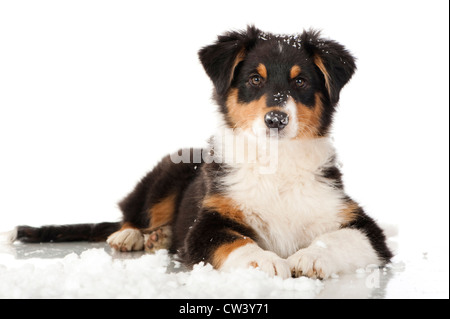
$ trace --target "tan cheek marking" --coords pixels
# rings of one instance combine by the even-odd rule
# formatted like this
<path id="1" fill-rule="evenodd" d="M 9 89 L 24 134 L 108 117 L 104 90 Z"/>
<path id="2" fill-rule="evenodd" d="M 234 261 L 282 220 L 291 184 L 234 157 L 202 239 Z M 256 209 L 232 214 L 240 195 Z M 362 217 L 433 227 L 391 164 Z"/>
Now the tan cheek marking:
<path id="1" fill-rule="evenodd" d="M 213 267 L 217 269 L 219 269 L 228 257 L 230 253 L 234 251 L 236 249 L 245 245 L 253 242 L 254 241 L 247 237 L 246 238 L 238 239 L 231 243 L 225 244 L 217 248 L 213 255 L 212 262 Z"/>
<path id="2" fill-rule="evenodd" d="M 152 206 L 149 212 L 151 220 L 150 228 L 157 228 L 167 224 L 171 222 L 173 218 L 175 207 L 175 201 L 177 195 L 173 194 L 168 196 L 163 199 L 158 203 Z"/>
<path id="3" fill-rule="evenodd" d="M 291 68 L 290 73 L 290 78 L 293 79 L 297 77 L 301 72 L 301 70 L 300 66 L 296 65 L 295 65 Z"/>
<path id="4" fill-rule="evenodd" d="M 320 93 L 315 93 L 315 104 L 313 108 L 308 107 L 301 103 L 297 103 L 297 114 L 299 126 L 299 130 L 296 138 L 313 138 L 318 137 L 321 125 L 321 119 L 323 110 L 323 106 Z"/>
<path id="5" fill-rule="evenodd" d="M 267 70 L 264 64 L 260 63 L 256 69 L 259 74 L 265 79 L 267 79 Z"/>
<path id="6" fill-rule="evenodd" d="M 226 105 L 228 109 L 228 113 L 227 115 L 231 123 L 232 128 L 249 129 L 251 128 L 255 120 L 259 118 L 263 118 L 265 114 L 270 110 L 266 105 L 266 95 L 255 101 L 248 103 L 240 103 L 238 100 L 238 89 L 231 89 L 227 99 Z"/>

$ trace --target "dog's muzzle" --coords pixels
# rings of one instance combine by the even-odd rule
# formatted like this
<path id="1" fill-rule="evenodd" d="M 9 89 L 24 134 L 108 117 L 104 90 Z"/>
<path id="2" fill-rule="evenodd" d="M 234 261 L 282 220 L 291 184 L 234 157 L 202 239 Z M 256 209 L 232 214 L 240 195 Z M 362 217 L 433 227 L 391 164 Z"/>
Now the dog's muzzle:
<path id="1" fill-rule="evenodd" d="M 275 128 L 279 130 L 281 130 L 288 125 L 289 121 L 289 115 L 283 112 L 279 111 L 271 111 L 266 114 L 264 119 L 267 127 L 270 129 L 271 128 Z"/>

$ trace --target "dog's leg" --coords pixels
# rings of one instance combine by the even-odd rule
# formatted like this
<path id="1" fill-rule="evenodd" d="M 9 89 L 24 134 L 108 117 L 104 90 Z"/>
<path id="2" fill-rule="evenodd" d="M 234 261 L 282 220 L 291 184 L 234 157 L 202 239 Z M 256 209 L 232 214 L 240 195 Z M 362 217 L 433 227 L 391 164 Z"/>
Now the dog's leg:
<path id="1" fill-rule="evenodd" d="M 286 260 L 281 258 L 273 252 L 264 250 L 257 245 L 254 241 L 250 240 L 241 239 L 228 244 L 224 244 L 217 248 L 214 254 L 214 262 L 217 266 L 218 269 L 226 271 L 241 268 L 257 268 L 268 274 L 270 276 L 279 276 L 285 279 L 291 277 L 291 274 L 289 266 Z"/>
<path id="2" fill-rule="evenodd" d="M 392 254 L 386 244 L 386 237 L 375 221 L 365 214 L 360 206 L 353 201 L 349 200 L 346 207 L 342 211 L 343 223 L 339 230 L 321 235 L 314 240 L 309 247 L 300 250 L 287 259 L 292 272 L 294 276 L 305 276 L 324 279 L 335 273 L 352 272 L 359 268 L 363 268 L 370 265 L 382 266 L 390 261 Z"/>
<path id="3" fill-rule="evenodd" d="M 287 278 L 291 276 L 290 270 L 286 260 L 281 258 L 273 252 L 264 250 L 257 245 L 255 232 L 244 222 L 243 213 L 233 205 L 233 201 L 229 198 L 223 197 L 219 195 L 207 196 L 203 202 L 203 208 L 196 221 L 192 226 L 185 241 L 185 245 L 181 254 L 182 259 L 188 264 L 194 264 L 202 261 L 211 263 L 216 269 L 225 270 L 229 270 L 239 268 L 258 268 L 271 276 L 277 275 L 283 278 Z"/>
<path id="4" fill-rule="evenodd" d="M 340 230 L 325 234 L 316 238 L 310 246 L 300 250 L 287 259 L 293 275 L 324 279 L 334 274 L 345 272 L 352 272 L 359 268 L 363 268 L 370 264 L 377 265 L 381 265 L 381 261 L 372 247 L 367 237 L 361 231 L 353 229 L 342 229 Z"/>
<path id="5" fill-rule="evenodd" d="M 144 239 L 144 234 L 148 228 L 155 230 L 164 226 L 170 226 L 174 219 L 177 212 L 178 199 L 180 195 L 187 186 L 198 173 L 198 168 L 202 164 L 190 163 L 173 163 L 170 156 L 166 156 L 161 162 L 138 183 L 132 192 L 118 204 L 123 214 L 123 219 L 122 228 L 118 231 L 109 236 L 107 242 L 115 249 L 121 251 L 126 251 L 143 250 L 145 246 Z M 170 244 L 168 233 L 170 228 L 164 228 L 163 233 L 146 236 L 147 250 L 151 250 L 150 243 L 152 238 L 165 239 L 161 241 L 156 240 L 154 246 L 160 248 L 169 248 Z M 193 153 L 191 149 L 191 157 Z"/>

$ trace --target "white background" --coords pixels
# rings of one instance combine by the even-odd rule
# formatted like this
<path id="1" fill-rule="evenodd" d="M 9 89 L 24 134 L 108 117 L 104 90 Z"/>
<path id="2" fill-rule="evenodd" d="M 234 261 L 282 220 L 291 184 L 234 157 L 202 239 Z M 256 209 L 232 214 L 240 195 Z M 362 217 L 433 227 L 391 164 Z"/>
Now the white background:
<path id="1" fill-rule="evenodd" d="M 197 50 L 215 40 L 216 35 L 231 29 L 244 29 L 249 22 L 264 30 L 277 33 L 296 33 L 311 27 L 323 30 L 323 35 L 343 43 L 358 59 L 358 71 L 342 94 L 333 134 L 343 167 L 348 193 L 362 204 L 370 215 L 384 223 L 398 225 L 400 245 L 414 251 L 435 251 L 444 255 L 448 265 L 449 185 L 449 4 L 447 0 L 413 1 L 250 1 L 23 1 L 0 1 L 0 230 L 6 230 L 18 224 L 38 224 L 116 221 L 121 217 L 116 204 L 161 157 L 181 147 L 203 145 L 216 126 L 215 107 L 210 99 L 212 87 L 197 58 Z"/>

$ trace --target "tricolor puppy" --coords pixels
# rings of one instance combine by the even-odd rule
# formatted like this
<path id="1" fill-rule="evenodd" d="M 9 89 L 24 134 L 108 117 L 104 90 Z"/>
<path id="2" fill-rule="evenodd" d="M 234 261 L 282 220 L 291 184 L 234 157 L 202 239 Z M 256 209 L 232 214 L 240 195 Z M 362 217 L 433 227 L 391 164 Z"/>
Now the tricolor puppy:
<path id="1" fill-rule="evenodd" d="M 137 184 L 135 188 L 119 205 L 123 213 L 123 222 L 111 223 L 34 227 L 19 226 L 15 235 L 18 240 L 31 242 L 89 240 L 106 240 L 115 250 L 122 251 L 169 249 L 189 266 L 204 261 L 221 270 L 255 267 L 269 274 L 283 277 L 302 276 L 325 279 L 334 273 L 348 272 L 371 264 L 382 266 L 393 257 L 387 246 L 382 230 L 344 190 L 341 173 L 336 164 L 335 151 L 329 137 L 330 127 L 341 90 L 356 70 L 354 58 L 343 46 L 334 41 L 321 38 L 318 32 L 308 31 L 292 36 L 265 33 L 254 27 L 248 27 L 246 31 L 227 33 L 218 37 L 216 42 L 200 50 L 199 58 L 214 86 L 214 98 L 218 105 L 223 124 L 204 150 L 184 150 L 166 157 Z"/>

